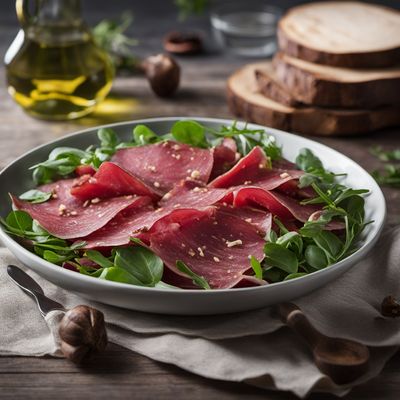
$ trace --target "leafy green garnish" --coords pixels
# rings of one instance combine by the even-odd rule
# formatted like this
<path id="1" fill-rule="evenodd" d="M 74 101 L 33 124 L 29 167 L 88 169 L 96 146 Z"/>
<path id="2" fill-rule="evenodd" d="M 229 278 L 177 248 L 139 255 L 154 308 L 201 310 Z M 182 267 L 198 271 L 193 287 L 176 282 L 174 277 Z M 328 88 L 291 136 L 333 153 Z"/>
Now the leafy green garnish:
<path id="1" fill-rule="evenodd" d="M 42 203 L 47 201 L 52 197 L 52 193 L 50 192 L 45 192 L 38 190 L 33 189 L 35 190 L 30 190 L 26 192 L 19 196 L 20 200 L 28 201 L 34 204 Z"/>
<path id="2" fill-rule="evenodd" d="M 261 264 L 254 256 L 251 256 L 250 259 L 250 263 L 255 275 L 258 279 L 262 279 L 263 277 L 263 273 L 262 269 Z"/>
<path id="3" fill-rule="evenodd" d="M 193 15 L 198 15 L 203 13 L 208 5 L 209 1 L 210 0 L 174 0 L 174 2 L 177 7 L 179 11 L 179 19 L 181 20 L 185 20 L 188 16 Z"/>
<path id="4" fill-rule="evenodd" d="M 400 188 L 400 149 L 395 149 L 387 151 L 383 150 L 381 146 L 377 146 L 370 149 L 371 154 L 375 155 L 380 160 L 384 162 L 383 171 L 379 170 L 374 170 L 371 174 L 380 185 L 396 188 Z"/>
<path id="5" fill-rule="evenodd" d="M 190 278 L 191 278 L 194 284 L 201 288 L 205 290 L 209 290 L 210 288 L 209 284 L 208 283 L 205 278 L 194 273 L 183 261 L 179 260 L 176 261 L 176 266 L 178 270 L 182 272 Z"/>
<path id="6" fill-rule="evenodd" d="M 98 23 L 92 30 L 93 36 L 98 45 L 104 49 L 109 54 L 116 69 L 131 72 L 139 65 L 139 60 L 132 52 L 132 46 L 139 44 L 136 39 L 128 37 L 125 33 L 133 21 L 133 15 L 129 12 L 123 12 L 119 20 L 105 19 Z"/>
<path id="7" fill-rule="evenodd" d="M 188 121 L 183 120 L 175 123 L 171 129 L 172 136 L 176 141 L 187 144 L 197 147 L 208 147 L 205 135 L 205 127 L 195 121 L 187 120 Z"/>

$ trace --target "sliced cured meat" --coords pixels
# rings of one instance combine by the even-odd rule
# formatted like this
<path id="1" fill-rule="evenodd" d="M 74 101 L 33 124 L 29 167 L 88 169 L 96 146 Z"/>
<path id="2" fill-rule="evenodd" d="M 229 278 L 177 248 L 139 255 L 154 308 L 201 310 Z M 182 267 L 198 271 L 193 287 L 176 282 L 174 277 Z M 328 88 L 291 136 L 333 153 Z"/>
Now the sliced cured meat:
<path id="1" fill-rule="evenodd" d="M 260 235 L 264 236 L 270 231 L 272 224 L 272 214 L 263 210 L 258 209 L 250 207 L 238 207 L 226 206 L 218 205 L 217 208 L 222 212 L 231 214 L 238 217 L 255 226 L 257 229 Z"/>
<path id="2" fill-rule="evenodd" d="M 180 207 L 195 208 L 208 206 L 220 202 L 232 203 L 233 197 L 230 190 L 219 188 L 214 188 L 208 187 L 196 181 L 190 180 L 182 181 L 182 182 L 164 196 L 159 203 L 164 208 L 175 208 Z"/>
<path id="3" fill-rule="evenodd" d="M 247 205 L 258 205 L 269 210 L 273 214 L 278 216 L 278 218 L 285 220 L 294 218 L 302 222 L 306 222 L 310 216 L 317 211 L 321 210 L 321 207 L 317 205 L 301 205 L 298 201 L 278 192 L 267 191 L 257 187 L 250 187 L 246 188 L 242 188 L 235 192 L 234 197 L 234 205 L 239 207 Z"/>
<path id="4" fill-rule="evenodd" d="M 46 202 L 37 204 L 33 204 L 29 202 L 20 200 L 16 197 L 12 195 L 12 200 L 15 207 L 20 210 L 26 211 L 34 219 L 38 221 L 41 226 L 53 235 L 63 239 L 73 239 L 86 236 L 104 226 L 120 212 L 133 204 L 136 200 L 135 196 L 130 195 L 103 200 L 97 198 L 90 201 L 83 202 L 70 194 L 74 179 L 68 179 L 59 181 L 39 187 L 38 189 L 45 192 L 53 192 L 52 198 Z"/>
<path id="5" fill-rule="evenodd" d="M 157 194 L 162 195 L 171 190 L 178 182 L 189 177 L 205 183 L 209 180 L 213 164 L 213 157 L 212 150 L 193 147 L 180 143 L 169 141 L 154 144 L 118 150 L 111 160 L 125 169 L 153 189 Z"/>
<path id="6" fill-rule="evenodd" d="M 237 152 L 237 148 L 236 143 L 233 138 L 224 138 L 221 144 L 215 147 L 213 151 L 214 162 L 211 174 L 210 179 L 214 179 L 227 171 L 234 165 L 240 156 Z"/>
<path id="7" fill-rule="evenodd" d="M 100 229 L 87 236 L 80 239 L 86 242 L 85 249 L 112 247 L 128 245 L 133 232 L 141 229 L 148 228 L 161 216 L 154 212 L 154 208 L 151 199 L 148 197 L 137 197 L 134 203 L 120 213 Z"/>
<path id="8" fill-rule="evenodd" d="M 258 205 L 269 210 L 272 214 L 277 216 L 284 221 L 286 220 L 295 219 L 304 223 L 306 221 L 318 219 L 323 211 L 321 205 L 310 204 L 304 205 L 300 204 L 297 200 L 275 191 L 266 191 L 257 187 L 250 187 L 246 188 L 242 188 L 234 192 L 234 206 L 238 207 Z M 324 227 L 328 230 L 337 230 L 345 228 L 343 222 L 339 221 L 332 221 Z"/>
<path id="9" fill-rule="evenodd" d="M 160 203 L 164 209 L 193 208 L 200 208 L 220 203 L 219 209 L 234 214 L 250 223 L 254 225 L 259 229 L 260 233 L 265 235 L 271 229 L 271 214 L 261 210 L 249 207 L 231 207 L 233 200 L 233 189 L 212 188 L 205 186 L 199 186 L 199 182 L 188 180 L 182 183 L 164 196 Z"/>
<path id="10" fill-rule="evenodd" d="M 187 209 L 175 210 L 155 223 L 150 230 L 142 235 L 154 252 L 162 258 L 166 265 L 170 269 L 177 275 L 186 278 L 185 274 L 178 270 L 175 261 L 180 260 L 187 264 L 194 273 L 204 277 L 212 288 L 216 289 L 229 288 L 234 286 L 243 279 L 243 274 L 250 269 L 249 256 L 252 255 L 261 261 L 264 256 L 263 250 L 264 241 L 259 235 L 254 226 L 235 216 L 220 211 L 214 207 L 208 207 L 202 210 Z M 190 279 L 188 287 L 192 287 Z"/>
<path id="11" fill-rule="evenodd" d="M 159 199 L 158 195 L 137 178 L 132 175 L 119 166 L 111 162 L 103 162 L 97 172 L 92 176 L 88 175 L 84 175 L 76 180 L 71 190 L 71 194 L 79 199 L 84 201 L 89 199 L 100 198 L 107 198 L 133 194 L 143 196 L 148 196 L 154 199 Z"/>
<path id="12" fill-rule="evenodd" d="M 290 170 L 272 169 L 268 167 L 269 162 L 262 149 L 257 146 L 246 156 L 239 161 L 233 168 L 224 174 L 218 177 L 209 184 L 210 187 L 221 188 L 226 188 L 243 185 L 256 185 L 261 187 L 266 190 L 272 190 L 291 180 L 296 180 L 305 173 L 299 170 Z"/>
<path id="13" fill-rule="evenodd" d="M 268 165 L 268 160 L 264 152 L 260 147 L 256 146 L 231 169 L 226 173 L 218 177 L 211 182 L 208 186 L 219 188 L 227 188 L 240 185 L 250 181 L 258 180 L 264 176 Z"/>
<path id="14" fill-rule="evenodd" d="M 78 176 L 89 175 L 93 176 L 96 172 L 96 170 L 90 165 L 80 165 L 75 168 L 75 172 Z"/>

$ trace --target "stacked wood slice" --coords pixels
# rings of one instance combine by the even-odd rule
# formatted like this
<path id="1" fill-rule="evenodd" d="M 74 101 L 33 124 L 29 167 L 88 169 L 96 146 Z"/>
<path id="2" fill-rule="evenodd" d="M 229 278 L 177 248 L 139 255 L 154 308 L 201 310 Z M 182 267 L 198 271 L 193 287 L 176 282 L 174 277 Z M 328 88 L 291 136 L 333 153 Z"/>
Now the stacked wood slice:
<path id="1" fill-rule="evenodd" d="M 389 8 L 360 2 L 329 2 L 303 4 L 292 9 L 281 19 L 278 28 L 279 51 L 271 62 L 265 62 L 249 64 L 232 75 L 228 81 L 228 103 L 234 114 L 248 121 L 305 134 L 320 135 L 339 135 L 360 134 L 391 126 L 400 125 L 400 12 Z"/>

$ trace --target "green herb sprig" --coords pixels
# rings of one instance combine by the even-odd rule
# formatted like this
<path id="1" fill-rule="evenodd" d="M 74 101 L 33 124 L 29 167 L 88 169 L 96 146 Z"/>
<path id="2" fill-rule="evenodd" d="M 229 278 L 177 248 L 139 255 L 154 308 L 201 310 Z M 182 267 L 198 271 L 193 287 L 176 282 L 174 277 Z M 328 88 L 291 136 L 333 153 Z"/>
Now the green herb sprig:
<path id="1" fill-rule="evenodd" d="M 378 159 L 384 162 L 385 164 L 382 171 L 378 170 L 373 170 L 372 175 L 379 184 L 385 186 L 396 188 L 400 188 L 400 149 L 396 149 L 387 151 L 383 150 L 381 146 L 377 146 L 370 149 L 371 154 L 375 155 Z"/>

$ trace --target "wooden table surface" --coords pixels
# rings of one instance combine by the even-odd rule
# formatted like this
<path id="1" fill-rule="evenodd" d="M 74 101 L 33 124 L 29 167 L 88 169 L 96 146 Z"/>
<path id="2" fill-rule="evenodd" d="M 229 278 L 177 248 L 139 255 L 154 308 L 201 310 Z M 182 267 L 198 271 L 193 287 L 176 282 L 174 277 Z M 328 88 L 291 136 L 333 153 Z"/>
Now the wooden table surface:
<path id="1" fill-rule="evenodd" d="M 241 383 L 230 383 L 205 379 L 183 371 L 176 367 L 153 361 L 115 345 L 111 344 L 105 353 L 97 357 L 84 367 L 77 367 L 62 359 L 17 357 L 0 357 L 0 399 L 89 399 L 93 398 L 110 400 L 132 397 L 143 399 L 240 399 L 292 399 L 294 395 L 257 389 Z M 8 96 L 5 83 L 4 68 L 0 68 L 0 168 L 33 147 L 68 133 L 87 127 L 110 122 L 157 116 L 192 116 L 231 117 L 225 103 L 225 81 L 227 76 L 246 61 L 216 54 L 209 54 L 199 57 L 178 59 L 184 69 L 181 89 L 176 97 L 170 100 L 158 100 L 150 91 L 146 82 L 140 77 L 120 78 L 116 80 L 110 99 L 103 104 L 97 112 L 86 118 L 74 122 L 54 123 L 33 119 L 25 114 Z M 362 137 L 336 138 L 315 138 L 352 158 L 368 170 L 374 169 L 379 163 L 367 152 L 371 145 L 380 144 L 388 148 L 400 147 L 400 129 L 390 129 Z M 396 354 L 377 378 L 353 390 L 345 399 L 379 399 L 392 400 L 400 398 L 400 353 Z M 388 205 L 390 224 L 400 223 L 400 190 L 384 189 Z M 0 13 L 0 50 L 2 55 L 15 33 L 15 20 L 3 19 Z M 146 33 L 142 23 L 139 27 L 144 38 L 137 53 L 148 54 L 148 48 L 157 51 L 160 46 L 160 38 Z M 311 399 L 332 399 L 330 395 L 311 395 Z"/>

